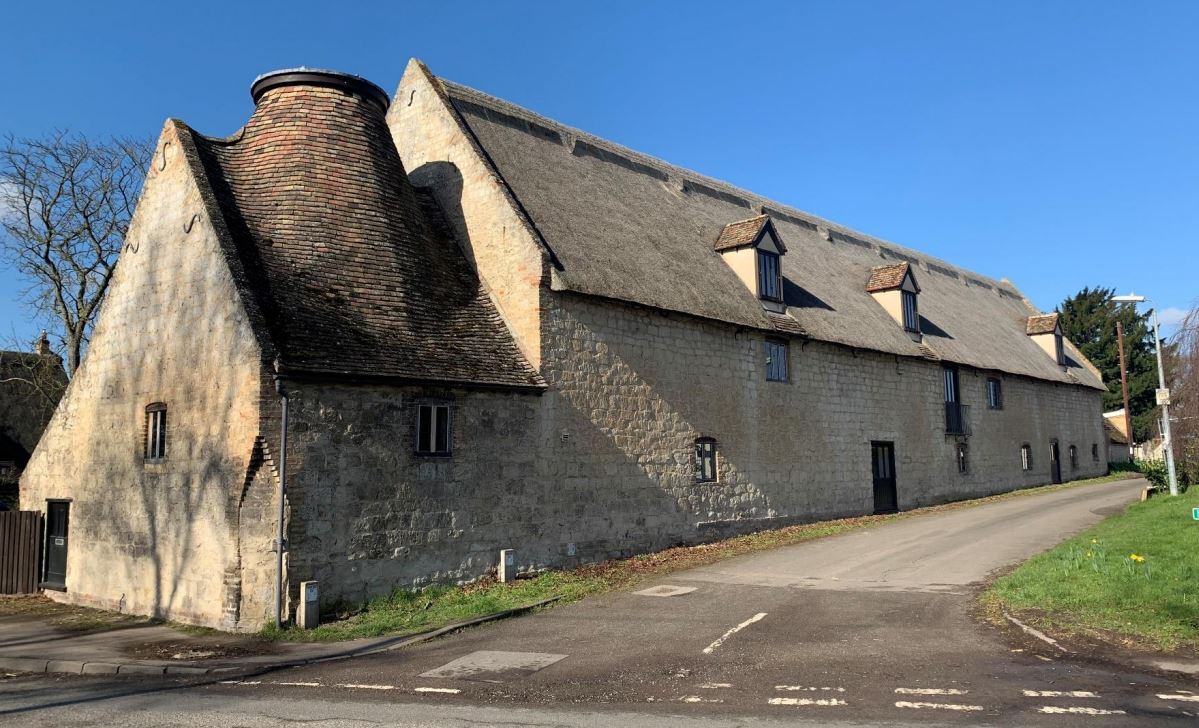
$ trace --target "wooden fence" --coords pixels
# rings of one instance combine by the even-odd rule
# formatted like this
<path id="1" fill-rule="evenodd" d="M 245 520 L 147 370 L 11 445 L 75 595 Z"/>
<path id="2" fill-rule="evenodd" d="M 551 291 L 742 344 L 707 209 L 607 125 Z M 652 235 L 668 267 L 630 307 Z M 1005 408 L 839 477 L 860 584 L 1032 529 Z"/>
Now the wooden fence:
<path id="1" fill-rule="evenodd" d="M 43 528 L 43 515 L 37 511 L 0 511 L 0 594 L 35 593 L 38 589 Z"/>

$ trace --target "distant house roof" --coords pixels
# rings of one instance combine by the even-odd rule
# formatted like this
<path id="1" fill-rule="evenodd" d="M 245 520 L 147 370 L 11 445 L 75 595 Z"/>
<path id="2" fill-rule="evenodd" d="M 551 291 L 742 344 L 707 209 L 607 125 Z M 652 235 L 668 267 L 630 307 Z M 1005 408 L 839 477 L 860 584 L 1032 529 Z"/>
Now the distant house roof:
<path id="1" fill-rule="evenodd" d="M 1026 327 L 1026 334 L 1031 335 L 1054 333 L 1057 328 L 1059 320 L 1059 314 L 1055 312 L 1049 314 L 1028 316 Z"/>
<path id="2" fill-rule="evenodd" d="M 1128 439 L 1118 426 L 1109 420 L 1105 419 L 1104 424 L 1104 428 L 1108 438 L 1109 442 L 1119 444 L 1128 444 Z"/>
<path id="3" fill-rule="evenodd" d="M 760 196 L 617 145 L 461 85 L 439 79 L 440 86 L 558 265 L 555 287 L 765 330 L 779 330 L 759 301 L 713 249 L 713 242 L 765 214 L 789 246 L 783 259 L 784 301 L 789 316 L 812 338 L 904 356 L 941 359 L 970 366 L 1102 389 L 1101 378 L 1072 345 L 1066 368 L 1059 367 L 1025 332 L 1026 317 L 1038 313 L 1009 282 L 993 280 L 915 251 L 849 229 Z M 862 287 L 877 266 L 901 263 L 921 269 L 921 317 L 927 324 L 922 342 L 914 342 Z"/>
<path id="4" fill-rule="evenodd" d="M 248 308 L 255 310 L 284 370 L 311 375 L 375 377 L 519 387 L 542 387 L 542 381 L 524 357 L 450 234 L 432 197 L 414 189 L 408 180 L 375 94 L 359 95 L 325 85 L 291 85 L 284 79 L 261 92 L 255 111 L 241 131 L 225 140 L 205 137 L 176 121 L 179 136 L 214 217 Z"/>
<path id="5" fill-rule="evenodd" d="M 866 286 L 866 291 L 871 293 L 884 291 L 899 288 L 910 271 L 910 265 L 907 261 L 896 264 L 875 267 L 871 269 L 871 274 Z"/>
<path id="6" fill-rule="evenodd" d="M 766 229 L 771 228 L 769 215 L 760 215 L 755 217 L 729 224 L 725 226 L 715 244 L 714 249 L 720 251 L 738 248 L 756 243 L 763 234 Z M 786 249 L 781 240 L 776 238 L 780 252 L 785 253 Z"/>
<path id="7" fill-rule="evenodd" d="M 22 467 L 36 446 L 67 385 L 67 377 L 60 359 L 55 355 L 16 351 L 0 351 L 0 440 L 1 446 L 0 461 L 16 461 Z"/>

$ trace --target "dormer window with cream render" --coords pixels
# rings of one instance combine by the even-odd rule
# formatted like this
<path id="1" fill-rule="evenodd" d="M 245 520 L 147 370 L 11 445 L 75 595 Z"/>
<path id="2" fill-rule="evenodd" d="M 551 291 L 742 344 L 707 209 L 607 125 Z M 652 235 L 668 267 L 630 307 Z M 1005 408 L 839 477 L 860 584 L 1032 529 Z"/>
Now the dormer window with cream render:
<path id="1" fill-rule="evenodd" d="M 1065 368 L 1067 364 L 1065 356 L 1063 336 L 1059 314 L 1055 312 L 1050 314 L 1030 316 L 1027 321 L 1026 333 L 1060 366 Z"/>
<path id="2" fill-rule="evenodd" d="M 904 262 L 896 264 L 876 267 L 871 270 L 871 274 L 865 289 L 903 329 L 916 341 L 921 341 L 919 306 L 919 298 L 920 288 L 909 263 Z"/>
<path id="3" fill-rule="evenodd" d="M 783 299 L 783 279 L 781 271 L 781 258 L 787 252 L 768 214 L 726 225 L 715 244 L 715 248 L 751 292 L 759 299 L 766 310 L 777 312 L 786 311 Z"/>

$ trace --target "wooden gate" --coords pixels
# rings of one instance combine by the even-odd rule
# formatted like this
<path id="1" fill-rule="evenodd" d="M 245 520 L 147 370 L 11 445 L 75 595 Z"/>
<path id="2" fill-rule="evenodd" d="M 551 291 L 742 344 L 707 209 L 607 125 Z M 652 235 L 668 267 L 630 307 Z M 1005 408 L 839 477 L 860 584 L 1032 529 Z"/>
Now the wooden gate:
<path id="1" fill-rule="evenodd" d="M 34 593 L 38 591 L 43 527 L 43 515 L 37 511 L 0 511 L 0 594 Z"/>

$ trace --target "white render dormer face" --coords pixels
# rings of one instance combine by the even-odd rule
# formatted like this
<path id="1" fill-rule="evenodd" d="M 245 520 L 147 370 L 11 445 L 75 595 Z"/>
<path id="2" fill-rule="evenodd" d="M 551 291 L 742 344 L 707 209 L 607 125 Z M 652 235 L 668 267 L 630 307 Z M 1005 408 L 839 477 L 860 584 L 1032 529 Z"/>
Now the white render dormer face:
<path id="1" fill-rule="evenodd" d="M 786 247 L 779 238 L 768 216 L 763 216 L 727 225 L 716 243 L 715 249 L 751 292 L 759 299 L 766 310 L 783 313 L 786 309 L 783 299 L 783 279 L 781 271 L 781 260 L 786 251 Z"/>
<path id="2" fill-rule="evenodd" d="M 877 267 L 871 270 L 871 276 L 867 284 L 866 290 L 903 329 L 914 341 L 919 342 L 922 338 L 920 327 L 919 302 L 920 289 L 909 264 L 905 262 L 897 264 Z"/>
<path id="3" fill-rule="evenodd" d="M 1045 316 L 1035 316 L 1029 318 L 1028 327 L 1028 336 L 1060 366 L 1064 368 L 1067 364 L 1064 349 L 1064 339 L 1062 329 L 1056 313 Z"/>

